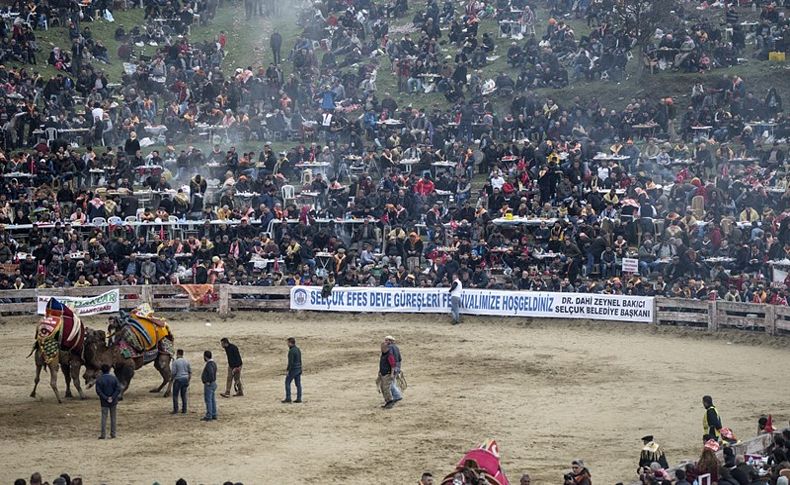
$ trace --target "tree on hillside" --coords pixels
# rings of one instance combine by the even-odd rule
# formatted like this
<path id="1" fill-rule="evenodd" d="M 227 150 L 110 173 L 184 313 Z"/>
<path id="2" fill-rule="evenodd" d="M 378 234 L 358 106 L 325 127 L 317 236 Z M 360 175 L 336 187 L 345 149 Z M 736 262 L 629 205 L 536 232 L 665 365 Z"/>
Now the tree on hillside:
<path id="1" fill-rule="evenodd" d="M 677 21 L 677 12 L 679 7 L 678 0 L 616 0 L 613 9 L 613 18 L 617 26 L 623 29 L 635 38 L 638 45 L 643 47 L 649 42 L 657 28 L 666 29 Z"/>

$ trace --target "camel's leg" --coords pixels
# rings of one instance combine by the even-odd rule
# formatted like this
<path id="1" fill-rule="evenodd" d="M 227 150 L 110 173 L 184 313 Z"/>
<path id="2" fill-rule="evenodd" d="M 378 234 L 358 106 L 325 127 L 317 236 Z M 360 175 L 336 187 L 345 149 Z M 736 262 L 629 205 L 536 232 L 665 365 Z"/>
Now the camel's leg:
<path id="1" fill-rule="evenodd" d="M 65 398 L 72 398 L 71 385 L 72 377 L 71 368 L 70 364 L 65 363 L 61 363 L 60 367 L 64 375 L 66 385 Z M 79 382 L 76 379 L 75 382 Z"/>
<path id="2" fill-rule="evenodd" d="M 44 365 L 39 359 L 37 352 L 35 361 L 36 367 L 36 372 L 34 382 L 34 387 L 29 397 L 36 398 L 36 390 L 38 385 L 40 381 L 40 375 Z"/>
<path id="3" fill-rule="evenodd" d="M 56 396 L 58 403 L 62 403 L 57 386 L 58 367 L 57 363 L 49 365 L 50 377 L 50 384 Z"/>
<path id="4" fill-rule="evenodd" d="M 81 400 L 86 399 L 84 394 L 81 386 L 79 373 L 80 371 L 81 365 L 77 363 L 78 364 L 70 364 L 70 377 L 73 382 Z"/>
<path id="5" fill-rule="evenodd" d="M 172 374 L 170 364 L 171 356 L 164 354 L 159 354 L 155 363 L 155 367 L 159 372 L 163 379 L 163 382 L 158 387 L 151 390 L 151 392 L 160 392 L 166 385 L 167 387 L 163 397 L 170 397 L 172 389 Z"/>
<path id="6" fill-rule="evenodd" d="M 122 388 L 119 397 L 119 401 L 123 399 L 125 392 L 129 389 L 131 381 L 135 373 L 134 367 L 128 366 L 117 366 L 115 369 L 116 376 L 119 380 Z"/>

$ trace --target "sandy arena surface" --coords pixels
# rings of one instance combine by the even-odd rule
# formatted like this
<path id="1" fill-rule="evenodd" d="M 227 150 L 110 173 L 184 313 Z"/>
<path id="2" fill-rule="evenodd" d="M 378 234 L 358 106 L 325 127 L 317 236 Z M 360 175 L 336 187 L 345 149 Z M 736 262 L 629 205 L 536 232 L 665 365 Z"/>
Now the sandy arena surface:
<path id="1" fill-rule="evenodd" d="M 6 318 L 0 326 L 0 345 L 7 372 L 0 384 L 0 484 L 39 470 L 47 480 L 64 471 L 84 477 L 86 484 L 170 484 L 183 475 L 191 484 L 241 480 L 246 484 L 413 484 L 424 469 L 443 477 L 465 450 L 490 437 L 499 442 L 506 472 L 513 482 L 527 470 L 535 483 L 558 484 L 571 459 L 583 458 L 592 470 L 593 483 L 604 485 L 632 478 L 643 434 L 651 433 L 665 446 L 671 463 L 698 455 L 702 429 L 701 395 L 712 393 L 726 425 L 743 438 L 754 436 L 758 415 L 771 411 L 779 427 L 788 422 L 790 408 L 784 387 L 770 385 L 771 376 L 785 375 L 788 350 L 775 342 L 743 336 L 709 336 L 620 325 L 580 325 L 469 318 L 459 327 L 450 327 L 446 318 L 431 316 L 373 316 L 324 314 L 246 313 L 224 322 L 214 315 L 193 312 L 168 315 L 176 337 L 176 347 L 184 348 L 196 374 L 190 389 L 190 414 L 170 416 L 171 401 L 146 392 L 160 381 L 152 366 L 139 371 L 125 400 L 119 404 L 119 439 L 98 442 L 99 405 L 93 388 L 87 392 L 88 401 L 68 400 L 58 406 L 47 381 L 42 379 L 37 400 L 29 397 L 35 369 L 32 360 L 25 358 L 31 347 L 36 318 Z M 204 410 L 200 377 L 203 349 L 220 352 L 220 373 L 224 379 L 227 365 L 218 340 L 226 335 L 239 345 L 245 362 L 246 398 L 218 399 L 220 420 L 208 424 L 198 421 Z M 400 341 L 409 388 L 401 405 L 385 412 L 374 384 L 381 338 L 391 333 Z M 295 336 L 303 352 L 305 404 L 282 405 L 287 336 Z M 88 318 L 89 327 L 104 327 L 104 319 Z"/>

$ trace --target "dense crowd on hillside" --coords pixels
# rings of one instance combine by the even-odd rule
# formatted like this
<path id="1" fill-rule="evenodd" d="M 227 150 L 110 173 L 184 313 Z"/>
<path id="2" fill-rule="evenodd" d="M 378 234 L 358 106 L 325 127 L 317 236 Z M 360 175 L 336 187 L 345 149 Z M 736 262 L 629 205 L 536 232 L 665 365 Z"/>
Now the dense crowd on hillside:
<path id="1" fill-rule="evenodd" d="M 107 49 L 91 34 L 91 24 L 112 17 L 109 2 L 93 2 L 87 11 L 64 1 L 13 2 L 0 24 L 1 50 L 19 66 L 0 65 L 0 168 L 0 262 L 5 273 L 0 288 L 18 288 L 187 282 L 256 285 L 329 284 L 345 285 L 430 286 L 446 284 L 456 272 L 467 287 L 660 295 L 786 304 L 785 262 L 790 256 L 790 183 L 786 152 L 790 123 L 780 91 L 756 92 L 745 77 L 712 74 L 688 93 L 688 109 L 678 110 L 676 100 L 649 92 L 633 96 L 618 110 L 592 99 L 539 96 L 533 88 L 623 78 L 629 57 L 640 56 L 683 71 L 729 65 L 721 59 L 748 55 L 751 63 L 788 48 L 786 8 L 758 1 L 759 14 L 735 4 L 702 13 L 691 3 L 648 46 L 638 47 L 632 34 L 617 27 L 609 1 L 568 3 L 515 0 L 459 5 L 433 0 L 409 9 L 407 2 L 321 1 L 302 11 L 298 38 L 270 35 L 271 64 L 258 66 L 222 66 L 228 37 L 220 30 L 212 41 L 190 42 L 190 28 L 212 22 L 216 2 L 145 2 L 145 23 L 133 27 L 118 25 L 115 33 L 125 73 L 117 84 L 107 78 Z M 53 22 L 67 28 L 71 47 L 54 46 L 47 56 L 35 34 Z M 499 61 L 522 71 L 514 80 L 504 70 L 489 80 L 482 68 Z M 760 15 L 746 37 L 737 35 L 740 15 Z M 386 70 L 397 80 L 397 94 L 377 88 Z M 592 30 L 585 37 L 574 34 L 572 24 L 585 17 Z M 35 70 L 45 60 L 60 73 L 45 80 Z M 622 259 L 638 258 L 638 271 L 622 274 Z M 255 151 L 237 151 L 235 144 L 263 146 Z M 441 93 L 448 103 L 441 108 L 434 93 Z M 684 60 L 666 57 L 675 48 Z"/>

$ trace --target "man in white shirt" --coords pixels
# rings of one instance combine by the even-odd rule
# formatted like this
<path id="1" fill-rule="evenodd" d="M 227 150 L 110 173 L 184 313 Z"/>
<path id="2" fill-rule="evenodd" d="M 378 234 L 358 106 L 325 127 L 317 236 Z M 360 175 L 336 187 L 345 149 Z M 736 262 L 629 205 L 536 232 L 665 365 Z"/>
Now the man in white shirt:
<path id="1" fill-rule="evenodd" d="M 603 160 L 605 161 L 601 161 L 597 171 L 598 177 L 600 181 L 604 181 L 609 177 L 610 171 L 607 161 Z"/>
<path id="2" fill-rule="evenodd" d="M 93 120 L 96 121 L 101 121 L 104 113 L 104 110 L 100 107 L 98 103 L 96 103 L 93 108 L 91 112 L 92 112 Z"/>
<path id="3" fill-rule="evenodd" d="M 460 299 L 462 291 L 462 284 L 458 275 L 459 274 L 454 274 L 452 284 L 449 292 L 451 296 L 451 306 L 452 324 L 456 325 L 460 323 Z"/>
<path id="4" fill-rule="evenodd" d="M 501 174 L 497 171 L 492 175 L 491 180 L 491 184 L 492 188 L 501 190 L 505 183 L 505 180 Z"/>

